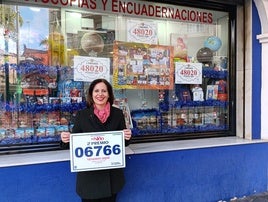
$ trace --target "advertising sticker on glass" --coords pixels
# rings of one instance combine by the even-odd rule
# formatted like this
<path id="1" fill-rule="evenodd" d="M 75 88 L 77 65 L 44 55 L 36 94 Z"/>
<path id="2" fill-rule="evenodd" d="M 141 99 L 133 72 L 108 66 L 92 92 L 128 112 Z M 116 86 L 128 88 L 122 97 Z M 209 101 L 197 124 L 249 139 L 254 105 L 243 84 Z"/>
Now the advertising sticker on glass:
<path id="1" fill-rule="evenodd" d="M 157 31 L 157 25 L 155 22 L 151 21 L 147 21 L 133 20 L 132 19 L 127 21 L 127 41 L 132 42 L 142 43 L 157 44 L 158 40 Z"/>
<path id="2" fill-rule="evenodd" d="M 79 81 L 90 82 L 97 78 L 103 78 L 109 81 L 110 79 L 110 59 L 108 58 L 91 57 L 75 56 L 74 59 L 74 79 L 75 81 Z"/>
<path id="3" fill-rule="evenodd" d="M 178 84 L 202 84 L 202 63 L 192 63 L 180 62 L 176 62 L 175 65 L 175 83 Z"/>

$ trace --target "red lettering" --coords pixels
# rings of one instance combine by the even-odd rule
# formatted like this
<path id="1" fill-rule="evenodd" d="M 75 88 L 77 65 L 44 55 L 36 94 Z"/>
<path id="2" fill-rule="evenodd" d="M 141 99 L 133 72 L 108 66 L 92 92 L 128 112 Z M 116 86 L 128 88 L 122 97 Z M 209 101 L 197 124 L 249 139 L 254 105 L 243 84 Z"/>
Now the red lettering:
<path id="1" fill-rule="evenodd" d="M 150 5 L 149 4 L 148 9 L 147 15 L 149 16 L 153 16 L 154 14 L 154 6 Z"/>
<path id="2" fill-rule="evenodd" d="M 181 20 L 185 20 L 186 21 L 188 19 L 187 14 L 188 14 L 186 10 L 182 10 L 181 13 Z"/>
<path id="3" fill-rule="evenodd" d="M 203 13 L 202 14 L 202 22 L 207 23 L 207 13 L 205 12 Z"/>
<path id="4" fill-rule="evenodd" d="M 173 10 L 175 9 L 171 8 L 166 8 L 168 9 L 167 13 L 168 11 L 168 17 L 174 19 L 175 12 L 178 10 L 176 8 L 176 11 Z"/>
<path id="5" fill-rule="evenodd" d="M 141 11 L 141 15 L 145 15 L 148 16 L 147 10 L 145 5 L 144 4 Z"/>
<path id="6" fill-rule="evenodd" d="M 191 11 L 191 17 L 194 18 L 190 20 L 197 22 L 202 22 L 202 18 L 203 20 L 202 15 L 202 11 L 201 13 L 193 11 Z M 193 16 L 192 14 L 193 12 Z"/>
<path id="7" fill-rule="evenodd" d="M 181 20 L 180 11 L 177 9 L 175 14 L 173 18 L 176 19 L 177 19 L 177 18 Z"/>
<path id="8" fill-rule="evenodd" d="M 104 12 L 106 9 L 106 5 L 108 0 L 102 0 L 103 8 Z M 96 5 L 96 4 L 95 3 L 95 5 Z"/>
<path id="9" fill-rule="evenodd" d="M 89 8 L 88 1 L 87 0 L 83 0 L 83 1 L 80 7 L 84 8 L 83 7 Z"/>
<path id="10" fill-rule="evenodd" d="M 125 13 L 127 8 L 127 4 L 126 6 L 125 2 L 123 2 L 119 1 L 119 12 L 121 12 Z"/>
<path id="11" fill-rule="evenodd" d="M 111 5 L 111 12 L 121 13 L 125 13 L 131 15 L 144 16 L 160 18 L 164 18 L 177 19 L 181 21 L 201 22 L 204 23 L 213 23 L 213 13 L 198 11 L 200 10 L 191 10 L 183 9 L 181 10 L 178 8 L 170 6 L 161 6 L 152 4 L 142 3 L 142 1 L 138 2 L 134 1 L 114 0 L 100 0 L 102 1 L 96 0 L 31 0 L 36 2 L 39 1 L 45 4 L 49 4 L 48 3 L 59 6 L 77 6 L 81 8 L 92 9 L 97 9 L 98 4 L 102 2 L 102 10 L 105 11 L 110 8 L 107 6 Z M 26 1 L 31 1 L 29 0 L 23 0 Z"/>
<path id="12" fill-rule="evenodd" d="M 90 0 L 90 8 L 92 9 L 96 9 L 97 7 L 96 0 Z"/>
<path id="13" fill-rule="evenodd" d="M 139 15 L 140 15 L 140 13 L 141 9 L 140 4 L 136 5 L 138 4 L 134 3 L 134 14 Z M 143 4 L 143 6 L 144 6 L 144 5 Z M 145 9 L 146 9 L 146 8 L 145 7 Z"/>
<path id="14" fill-rule="evenodd" d="M 155 12 L 155 16 L 157 17 L 161 17 L 161 7 L 160 6 L 156 6 L 155 9 L 156 9 Z"/>
<path id="15" fill-rule="evenodd" d="M 167 10 L 167 8 L 166 7 L 162 7 L 162 17 L 164 17 L 168 18 L 170 14 Z"/>
<path id="16" fill-rule="evenodd" d="M 66 2 L 63 1 L 65 0 L 61 0 L 61 4 L 65 6 L 68 5 L 68 0 L 66 0 Z"/>
<path id="17" fill-rule="evenodd" d="M 127 5 L 127 12 L 130 14 L 134 13 L 133 12 L 133 3 L 132 2 L 128 2 Z"/>
<path id="18" fill-rule="evenodd" d="M 189 20 L 194 21 L 192 22 L 196 21 L 196 13 L 194 11 L 190 11 L 189 16 L 190 17 Z"/>
<path id="19" fill-rule="evenodd" d="M 208 23 L 212 24 L 211 23 L 213 22 L 213 18 L 212 13 L 208 13 Z"/>
<path id="20" fill-rule="evenodd" d="M 114 12 L 118 12 L 118 4 L 117 6 L 118 1 L 116 0 L 112 0 L 112 11 Z"/>

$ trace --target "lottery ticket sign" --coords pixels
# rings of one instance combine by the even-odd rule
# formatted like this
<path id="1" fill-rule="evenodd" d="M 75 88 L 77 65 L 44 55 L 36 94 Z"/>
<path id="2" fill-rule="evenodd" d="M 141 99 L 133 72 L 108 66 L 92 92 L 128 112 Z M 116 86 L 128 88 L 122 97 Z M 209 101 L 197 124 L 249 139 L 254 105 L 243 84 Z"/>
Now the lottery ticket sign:
<path id="1" fill-rule="evenodd" d="M 97 170 L 112 169 L 117 168 L 121 168 L 125 167 L 125 152 L 124 135 L 123 131 L 108 131 L 106 132 L 82 133 L 71 134 L 70 139 L 70 158 L 71 172 L 76 172 Z"/>
<path id="2" fill-rule="evenodd" d="M 142 43 L 157 44 L 158 39 L 157 36 L 157 25 L 155 22 L 151 21 L 148 22 L 135 20 L 128 20 L 127 23 L 127 31 L 128 29 L 127 36 L 127 41 L 132 42 Z"/>
<path id="3" fill-rule="evenodd" d="M 109 58 L 86 57 L 82 56 L 75 56 L 74 59 L 74 79 L 75 81 L 79 81 L 90 82 L 97 78 L 103 78 L 109 81 L 110 79 L 110 62 Z"/>
<path id="4" fill-rule="evenodd" d="M 178 84 L 202 84 L 202 63 L 192 63 L 180 62 L 176 62 L 175 65 L 175 83 Z"/>

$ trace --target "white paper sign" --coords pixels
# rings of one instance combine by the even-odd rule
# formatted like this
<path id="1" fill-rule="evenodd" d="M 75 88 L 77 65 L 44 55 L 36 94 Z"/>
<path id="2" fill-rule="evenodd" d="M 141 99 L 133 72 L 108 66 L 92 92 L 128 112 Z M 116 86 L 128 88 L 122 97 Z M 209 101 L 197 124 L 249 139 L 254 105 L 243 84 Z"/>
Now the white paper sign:
<path id="1" fill-rule="evenodd" d="M 202 84 L 202 63 L 192 63 L 180 62 L 176 62 L 175 65 L 175 83 L 178 84 Z"/>
<path id="2" fill-rule="evenodd" d="M 125 146 L 124 135 L 123 131 L 108 131 L 106 132 L 82 133 L 71 134 L 70 139 L 70 158 L 71 172 L 90 171 L 95 170 L 112 169 L 117 168 L 121 168 L 125 167 Z"/>
<path id="3" fill-rule="evenodd" d="M 74 56 L 74 81 L 79 81 L 90 82 L 96 79 L 97 78 L 103 78 L 107 80 L 108 81 L 110 81 L 110 59 L 108 58 L 90 57 L 78 56 Z"/>
<path id="4" fill-rule="evenodd" d="M 127 41 L 130 42 L 144 43 L 153 44 L 157 44 L 158 40 L 157 33 L 157 25 L 155 22 L 151 21 L 145 22 L 146 21 L 132 20 L 128 20 L 127 23 Z"/>

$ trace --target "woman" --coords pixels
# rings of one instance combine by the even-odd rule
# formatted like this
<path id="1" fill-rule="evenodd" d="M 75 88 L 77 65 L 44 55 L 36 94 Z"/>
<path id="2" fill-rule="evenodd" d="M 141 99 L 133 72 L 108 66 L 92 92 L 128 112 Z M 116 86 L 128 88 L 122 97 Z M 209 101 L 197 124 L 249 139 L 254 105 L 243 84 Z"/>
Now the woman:
<path id="1" fill-rule="evenodd" d="M 112 106 L 114 99 L 113 89 L 110 83 L 104 79 L 95 79 L 88 88 L 87 101 L 88 107 L 78 112 L 75 118 L 74 125 L 72 129 L 72 133 L 97 132 L 123 130 L 126 146 L 128 145 L 131 137 L 131 130 L 126 128 L 123 112 L 119 109 Z M 116 195 L 123 187 L 125 182 L 123 169 L 119 169 L 113 169 L 79 172 L 77 173 L 76 192 L 81 198 L 83 202 L 116 202 Z M 61 132 L 61 144 L 62 148 L 69 148 L 70 132 Z"/>

